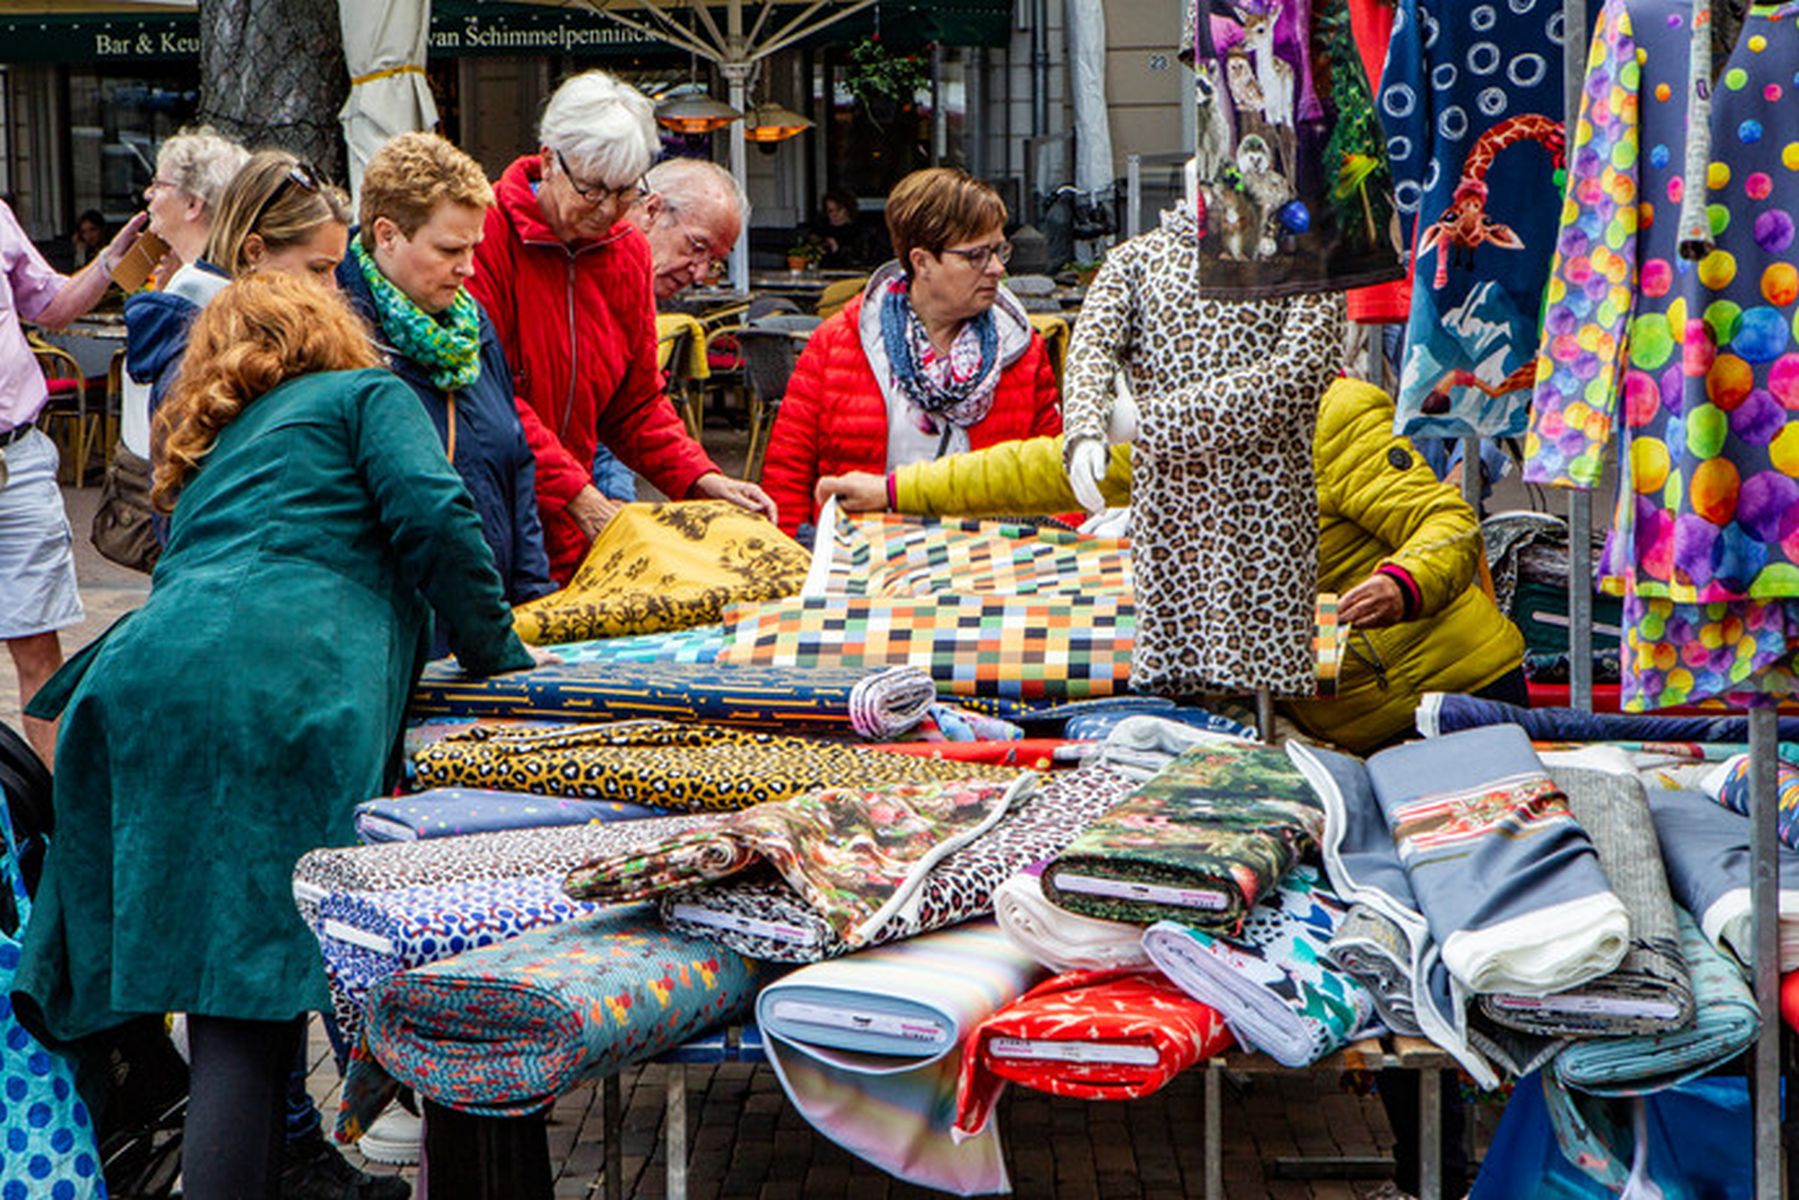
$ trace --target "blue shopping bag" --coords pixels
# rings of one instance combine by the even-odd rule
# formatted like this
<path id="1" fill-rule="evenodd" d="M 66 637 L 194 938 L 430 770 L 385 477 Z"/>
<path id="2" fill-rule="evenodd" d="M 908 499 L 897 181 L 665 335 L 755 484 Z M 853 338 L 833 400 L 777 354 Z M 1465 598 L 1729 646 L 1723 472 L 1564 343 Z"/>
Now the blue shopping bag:
<path id="1" fill-rule="evenodd" d="M 76 1090 L 73 1063 L 42 1046 L 21 1024 L 13 1010 L 10 995 L 31 903 L 19 865 L 18 844 L 6 804 L 0 801 L 0 831 L 4 836 L 4 856 L 0 861 L 0 890 L 10 897 L 18 922 L 10 934 L 0 927 L 0 1200 L 95 1200 L 107 1195 L 100 1167 L 92 1118 Z"/>

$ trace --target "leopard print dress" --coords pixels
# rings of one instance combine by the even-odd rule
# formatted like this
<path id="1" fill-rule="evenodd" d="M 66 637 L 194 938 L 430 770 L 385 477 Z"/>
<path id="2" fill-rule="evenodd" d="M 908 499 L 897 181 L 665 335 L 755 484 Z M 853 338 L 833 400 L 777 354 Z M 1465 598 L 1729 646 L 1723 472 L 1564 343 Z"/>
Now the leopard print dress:
<path id="1" fill-rule="evenodd" d="M 1066 445 L 1106 436 L 1117 364 L 1125 368 L 1141 414 L 1133 461 L 1131 530 L 1138 627 L 1131 674 L 1132 690 L 1168 695 L 1243 692 L 1266 686 L 1282 697 L 1311 697 L 1315 690 L 1312 644 L 1315 623 L 1318 527 L 1312 446 L 1318 401 L 1342 365 L 1345 315 L 1340 293 L 1233 302 L 1201 298 L 1193 214 L 1185 211 L 1164 212 L 1160 228 L 1112 249 L 1088 291 L 1070 349 L 1064 392 Z"/>

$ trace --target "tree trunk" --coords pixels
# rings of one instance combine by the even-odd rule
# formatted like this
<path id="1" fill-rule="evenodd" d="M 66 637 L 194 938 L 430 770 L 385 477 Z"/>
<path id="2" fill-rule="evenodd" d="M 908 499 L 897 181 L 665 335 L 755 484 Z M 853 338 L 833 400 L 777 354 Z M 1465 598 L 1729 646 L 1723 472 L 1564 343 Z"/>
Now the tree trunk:
<path id="1" fill-rule="evenodd" d="M 277 146 L 310 162 L 324 178 L 344 180 L 344 153 L 338 114 L 349 90 L 336 0 L 200 0 L 201 120 L 253 149 Z"/>

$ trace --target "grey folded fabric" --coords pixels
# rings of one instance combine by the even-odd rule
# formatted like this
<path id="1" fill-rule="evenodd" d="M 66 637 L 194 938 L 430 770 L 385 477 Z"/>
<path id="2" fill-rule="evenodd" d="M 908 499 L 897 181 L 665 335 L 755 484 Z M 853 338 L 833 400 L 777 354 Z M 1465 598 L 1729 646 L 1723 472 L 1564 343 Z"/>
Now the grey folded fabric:
<path id="1" fill-rule="evenodd" d="M 1393 1032 L 1405 1036 L 1422 1036 L 1413 999 L 1414 984 L 1410 968 L 1412 950 L 1404 931 L 1391 919 L 1368 904 L 1358 904 L 1351 908 L 1326 949 L 1325 960 L 1360 983 L 1373 997 L 1378 1018 Z"/>
<path id="2" fill-rule="evenodd" d="M 1499 1025 L 1542 1036 L 1625 1036 L 1682 1030 L 1692 1023 L 1694 1003 L 1691 982 L 1681 954 L 1678 925 L 1645 788 L 1637 777 L 1584 768 L 1552 767 L 1550 776 L 1567 798 L 1570 810 L 1590 838 L 1611 889 L 1627 910 L 1630 928 L 1629 945 L 1622 963 L 1610 973 L 1575 988 L 1548 995 L 1524 996 L 1501 993 L 1484 995 L 1478 1000 L 1483 1014 Z"/>

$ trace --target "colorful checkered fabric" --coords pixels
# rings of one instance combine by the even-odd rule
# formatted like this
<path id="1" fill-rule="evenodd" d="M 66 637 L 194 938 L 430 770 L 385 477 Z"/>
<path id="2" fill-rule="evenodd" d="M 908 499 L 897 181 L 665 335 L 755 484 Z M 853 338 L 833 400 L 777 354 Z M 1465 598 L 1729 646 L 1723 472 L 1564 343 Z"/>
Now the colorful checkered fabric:
<path id="1" fill-rule="evenodd" d="M 887 513 L 850 516 L 833 509 L 831 519 L 823 518 L 805 594 L 935 597 L 947 593 L 1080 596 L 1107 593 L 1128 595 L 1132 586 L 1128 540 L 1092 537 L 1065 530 L 994 521 L 936 519 Z"/>
<path id="2" fill-rule="evenodd" d="M 925 598 L 888 598 L 837 595 L 801 597 L 767 603 L 736 605 L 725 614 L 728 642 L 720 663 L 813 667 L 870 668 L 909 665 L 928 670 L 940 693 L 1028 700 L 1108 696 L 1127 689 L 1136 625 L 1134 603 L 1119 594 L 1025 597 L 968 594 Z"/>

